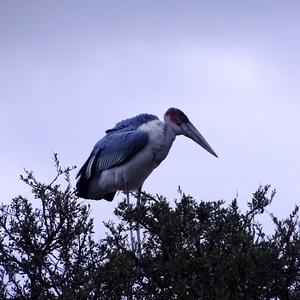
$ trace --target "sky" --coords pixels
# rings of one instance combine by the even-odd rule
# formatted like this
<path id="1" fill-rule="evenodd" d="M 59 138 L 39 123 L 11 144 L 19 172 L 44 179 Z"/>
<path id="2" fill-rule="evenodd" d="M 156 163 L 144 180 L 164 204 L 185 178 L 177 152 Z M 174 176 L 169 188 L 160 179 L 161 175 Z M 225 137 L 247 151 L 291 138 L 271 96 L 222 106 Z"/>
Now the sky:
<path id="1" fill-rule="evenodd" d="M 161 118 L 169 107 L 176 107 L 184 111 L 219 156 L 218 160 L 186 137 L 178 137 L 165 161 L 154 171 L 144 184 L 144 190 L 154 194 L 164 194 L 171 202 L 179 197 L 177 190 L 179 185 L 186 194 L 191 194 L 198 200 L 212 201 L 222 199 L 228 203 L 237 196 L 239 205 L 244 209 L 259 185 L 269 184 L 278 191 L 269 211 L 282 218 L 286 218 L 300 199 L 300 137 L 299 133 L 300 123 L 300 1 L 294 1 L 133 1 L 109 1 L 95 0 L 79 1 L 56 0 L 32 1 L 0 0 L 0 161 L 2 168 L 0 175 L 0 200 L 6 203 L 19 194 L 30 195 L 30 190 L 18 179 L 24 168 L 33 170 L 40 181 L 50 182 L 55 174 L 52 158 L 53 152 L 57 152 L 63 166 L 82 165 L 96 143 L 104 134 L 105 130 L 112 127 L 119 121 L 145 112 L 154 114 Z M 104 234 L 103 221 L 113 219 L 113 211 L 123 195 L 119 195 L 111 204 L 105 201 L 84 201 L 90 204 L 97 229 L 100 235 Z M 269 227 L 271 221 L 266 217 L 261 222 Z M 72 173 L 74 185 L 76 172 Z"/>

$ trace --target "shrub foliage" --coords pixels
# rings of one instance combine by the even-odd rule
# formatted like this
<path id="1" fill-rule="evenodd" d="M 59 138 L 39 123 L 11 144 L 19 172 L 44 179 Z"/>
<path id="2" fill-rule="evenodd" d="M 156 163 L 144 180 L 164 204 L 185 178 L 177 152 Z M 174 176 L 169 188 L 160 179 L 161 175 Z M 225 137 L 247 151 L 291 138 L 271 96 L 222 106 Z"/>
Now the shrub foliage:
<path id="1" fill-rule="evenodd" d="M 105 224 L 108 234 L 100 240 L 96 240 L 89 205 L 79 199 L 71 185 L 70 174 L 74 168 L 62 169 L 56 155 L 54 156 L 57 174 L 50 184 L 40 183 L 30 171 L 20 178 L 32 188 L 32 200 L 19 196 L 14 198 L 9 205 L 0 205 L 0 299 L 7 299 L 229 299 L 300 299 L 300 236 L 299 207 L 295 208 L 287 219 L 281 220 L 265 212 L 265 208 L 272 202 L 275 192 L 270 190 L 270 186 L 261 186 L 253 195 L 246 212 L 241 212 L 235 199 L 227 205 L 222 201 L 204 202 L 179 192 L 180 199 L 171 205 L 164 197 L 142 193 L 141 205 L 137 207 L 132 205 L 128 207 L 125 200 L 119 203 L 114 213 L 120 218 L 118 223 L 109 222 Z M 128 230 L 131 223 L 139 226 L 143 236 L 140 256 L 132 251 L 128 240 Z M 274 223 L 274 234 L 265 234 L 262 227 L 257 221 L 257 215 L 267 215 Z"/>

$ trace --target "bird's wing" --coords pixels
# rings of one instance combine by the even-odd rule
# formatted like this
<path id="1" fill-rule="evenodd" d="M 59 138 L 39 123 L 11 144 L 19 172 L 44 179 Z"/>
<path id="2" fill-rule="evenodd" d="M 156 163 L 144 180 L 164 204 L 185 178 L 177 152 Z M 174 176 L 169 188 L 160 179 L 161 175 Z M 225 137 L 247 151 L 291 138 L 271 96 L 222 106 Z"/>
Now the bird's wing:
<path id="1" fill-rule="evenodd" d="M 124 131 L 122 132 L 118 132 L 112 133 L 107 135 L 98 142 L 95 146 L 90 156 L 78 173 L 76 178 L 80 176 L 86 181 L 95 176 L 99 175 L 102 171 L 113 167 L 121 164 L 127 161 L 143 148 L 145 147 L 148 142 L 149 137 L 147 132 L 141 131 Z"/>

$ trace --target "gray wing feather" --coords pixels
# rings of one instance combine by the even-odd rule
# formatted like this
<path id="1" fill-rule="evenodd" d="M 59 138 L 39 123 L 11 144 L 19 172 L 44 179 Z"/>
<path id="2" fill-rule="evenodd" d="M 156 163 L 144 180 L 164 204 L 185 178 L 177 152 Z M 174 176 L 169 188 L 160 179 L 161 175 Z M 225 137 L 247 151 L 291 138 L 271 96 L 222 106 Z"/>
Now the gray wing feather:
<path id="1" fill-rule="evenodd" d="M 89 180 L 91 177 L 99 175 L 102 171 L 124 163 L 132 157 L 138 152 L 145 147 L 148 142 L 149 137 L 147 132 L 139 131 L 124 131 L 122 132 L 115 132 L 107 135 L 98 142 L 95 146 L 90 156 L 87 161 L 84 165 L 79 172 L 77 176 L 81 175 L 85 177 L 85 180 Z"/>

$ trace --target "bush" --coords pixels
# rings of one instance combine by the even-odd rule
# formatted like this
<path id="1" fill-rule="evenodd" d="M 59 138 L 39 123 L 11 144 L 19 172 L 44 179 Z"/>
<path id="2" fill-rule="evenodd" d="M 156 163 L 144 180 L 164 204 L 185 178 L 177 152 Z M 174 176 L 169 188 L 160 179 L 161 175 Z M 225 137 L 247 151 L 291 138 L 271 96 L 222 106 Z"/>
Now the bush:
<path id="1" fill-rule="evenodd" d="M 21 196 L 15 197 L 9 205 L 0 205 L 0 298 L 7 299 L 257 299 L 300 299 L 300 268 L 299 210 L 297 206 L 286 220 L 278 220 L 275 216 L 271 215 L 275 227 L 273 235 L 265 235 L 262 227 L 256 220 L 256 216 L 266 214 L 265 209 L 273 200 L 275 192 L 270 191 L 270 186 L 259 187 L 248 204 L 249 210 L 242 214 L 235 198 L 228 206 L 222 201 L 208 202 L 198 201 L 180 192 L 180 198 L 172 207 L 164 197 L 151 195 L 143 192 L 140 206 L 127 205 L 124 199 L 114 211 L 120 221 L 116 224 L 109 222 L 105 224 L 109 232 L 106 237 L 97 242 L 94 236 L 93 221 L 90 217 L 90 207 L 77 198 L 70 182 L 70 173 L 74 168 L 62 169 L 55 154 L 54 160 L 58 174 L 50 184 L 40 183 L 30 171 L 20 178 L 32 189 L 33 198 L 40 201 L 42 208 L 33 208 L 31 201 Z M 132 252 L 128 237 L 128 229 L 131 223 L 138 224 L 143 234 L 140 256 Z"/>

